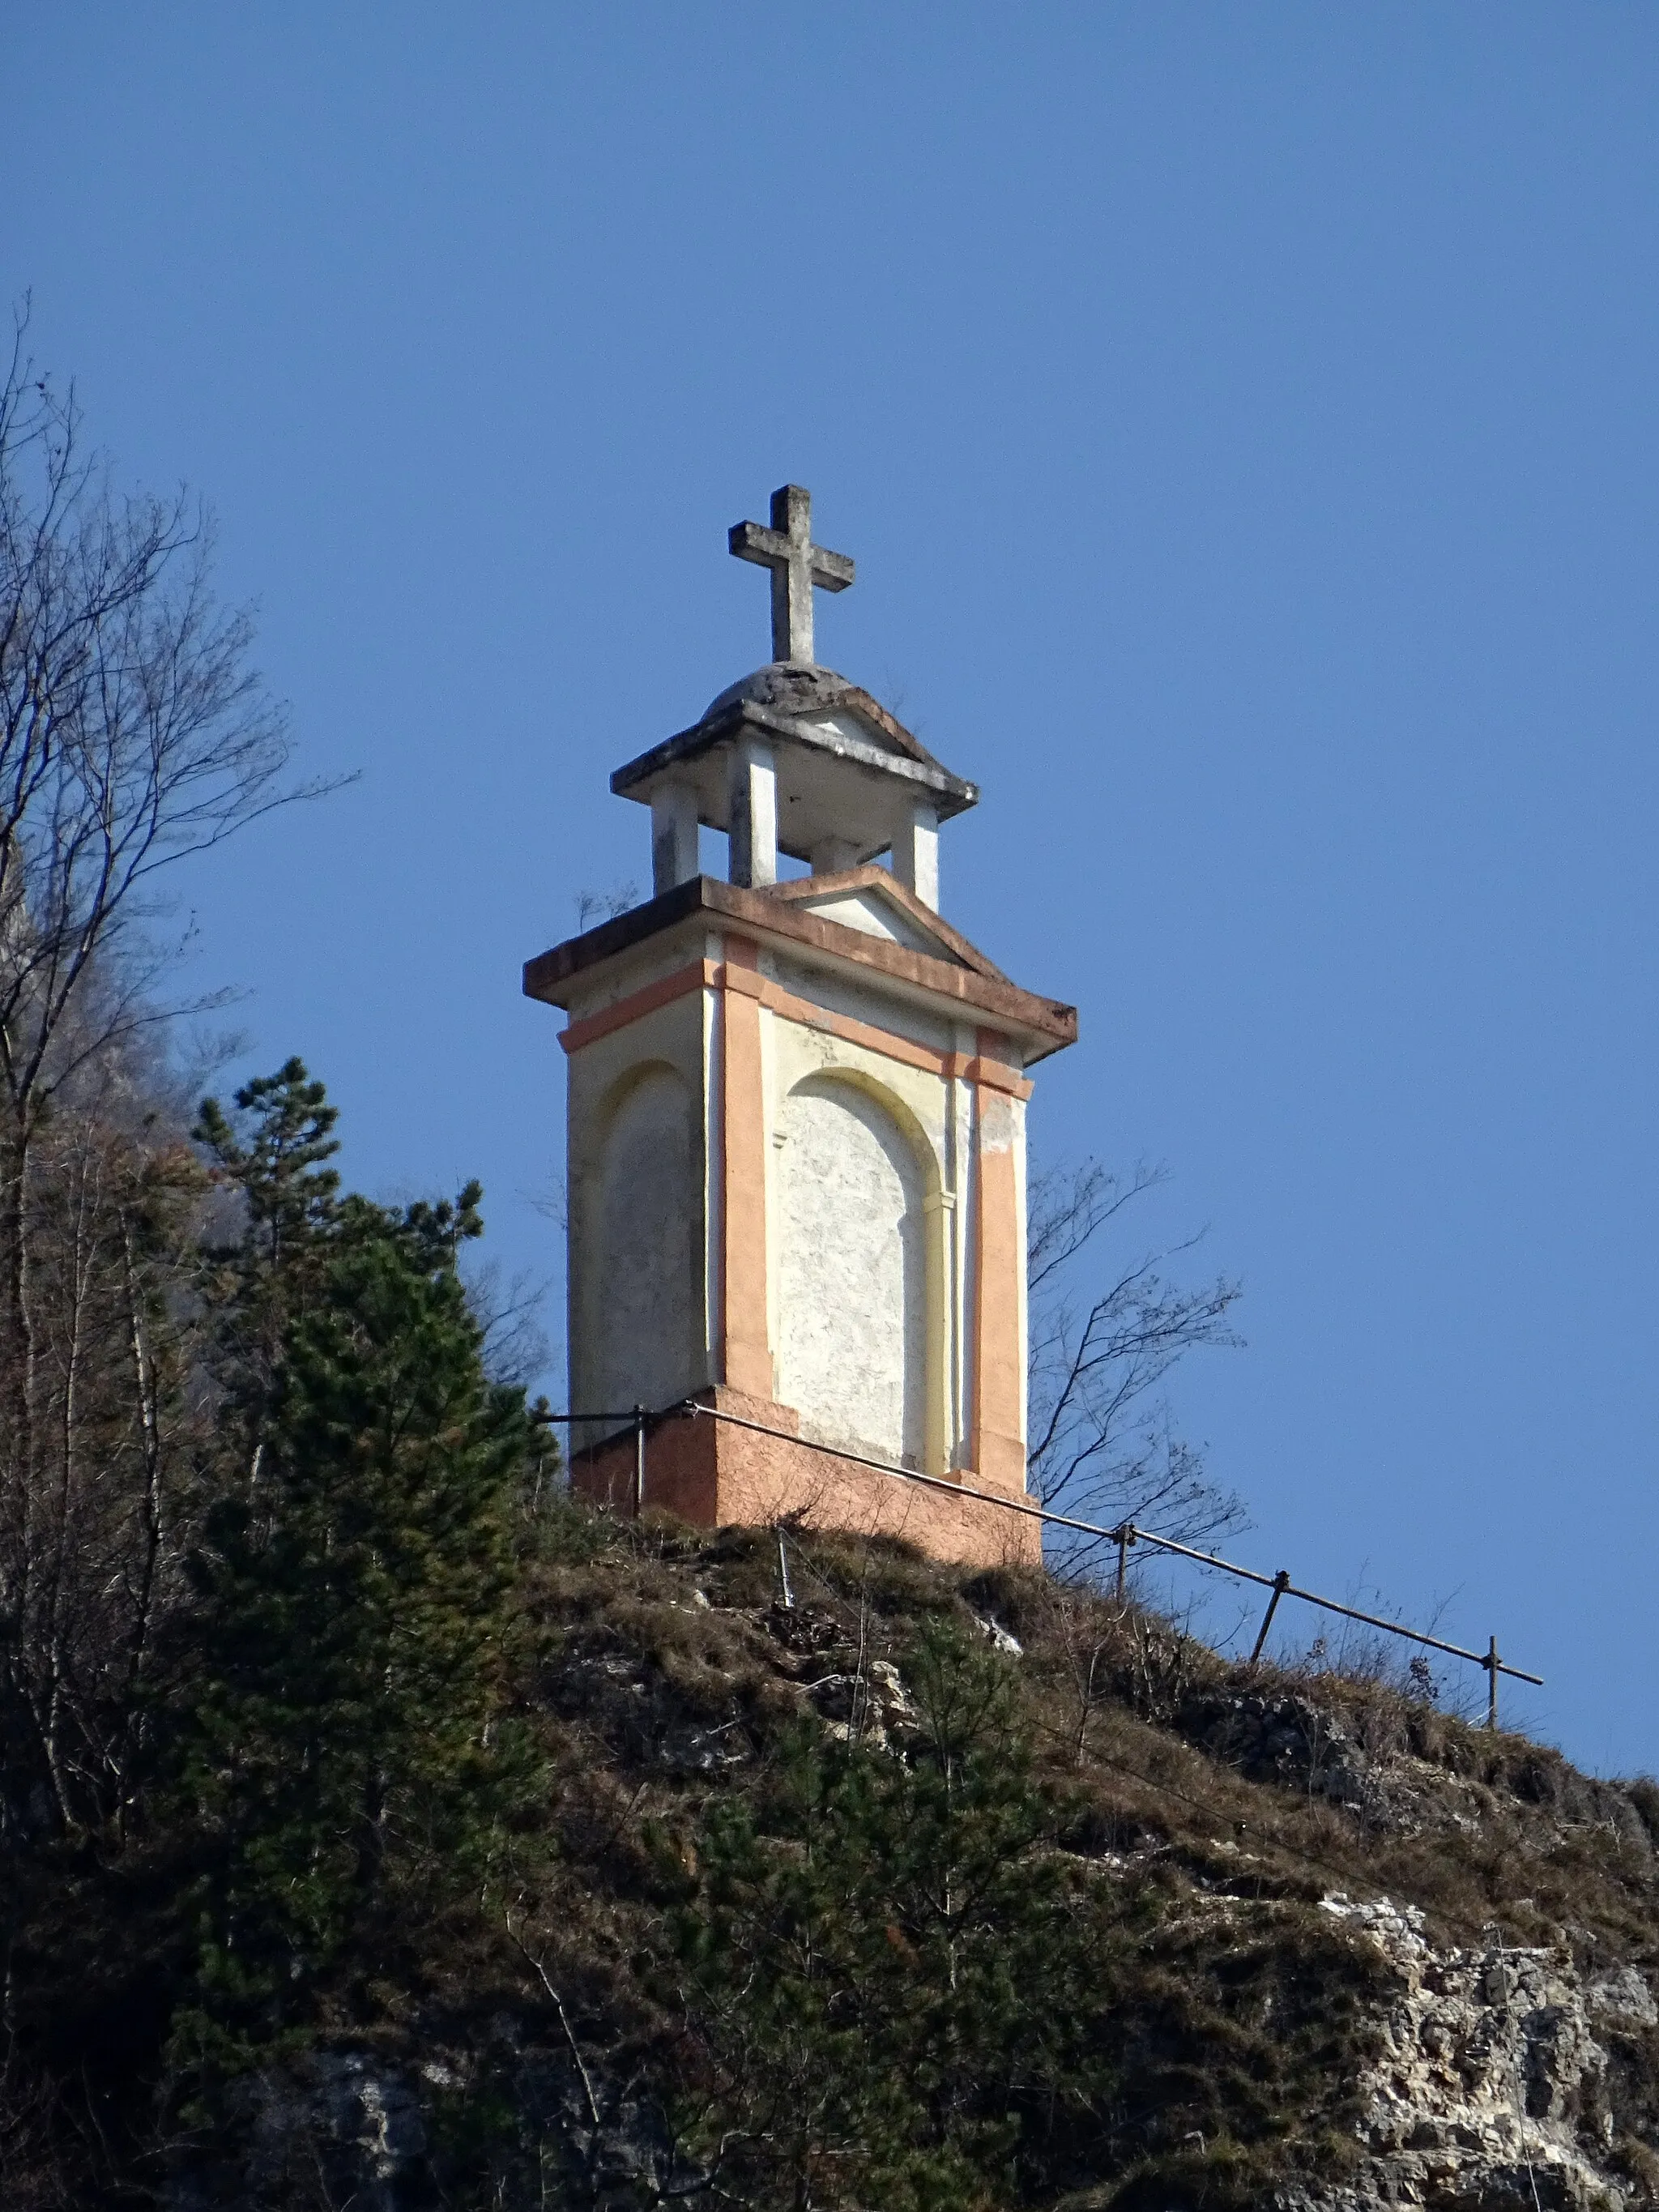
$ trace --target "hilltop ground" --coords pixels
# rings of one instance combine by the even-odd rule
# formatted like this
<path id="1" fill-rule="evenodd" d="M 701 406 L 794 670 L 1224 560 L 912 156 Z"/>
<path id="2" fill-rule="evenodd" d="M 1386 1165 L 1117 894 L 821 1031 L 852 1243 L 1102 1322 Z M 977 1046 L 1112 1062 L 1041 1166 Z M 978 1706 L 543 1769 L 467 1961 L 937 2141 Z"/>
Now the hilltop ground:
<path id="1" fill-rule="evenodd" d="M 792 1534 L 786 1607 L 773 1533 L 617 1523 L 562 1502 L 542 1516 L 528 1582 L 523 1697 L 546 1763 L 543 1853 L 498 1916 L 411 1936 L 408 1957 L 365 1962 L 311 2045 L 248 2088 L 235 2157 L 186 2158 L 163 2193 L 174 2203 L 967 2203 L 967 2166 L 895 2183 L 877 2154 L 878 2092 L 831 2112 L 818 2091 L 846 2053 L 829 1959 L 849 1916 L 873 1938 L 845 1937 L 865 2035 L 878 2034 L 888 1969 L 898 2006 L 960 2003 L 973 1905 L 944 1893 L 948 1966 L 918 1928 L 926 1877 L 898 1863 L 933 1815 L 922 1799 L 894 1797 L 881 1827 L 883 1782 L 932 1757 L 1024 1777 L 1008 1797 L 994 1778 L 980 1812 L 1001 1823 L 1002 1932 L 1040 1891 L 1050 1934 L 995 1964 L 1004 2016 L 1026 2021 L 1003 2057 L 934 2062 L 918 2094 L 969 2116 L 977 2173 L 1005 2177 L 971 2201 L 1085 2207 L 1454 2205 L 1544 2207 L 1655 2201 L 1659 2185 L 1659 1790 L 1593 1781 L 1525 1738 L 1478 1729 L 1383 1683 L 1231 1665 L 1149 1612 L 1030 1571 L 953 1571 L 888 1544 Z M 1050 2048 L 1022 1990 L 1082 1928 L 1089 1945 L 1072 2026 Z M 1015 2109 L 1026 2148 L 1014 2152 L 983 2117 L 998 2102 Z M 981 2031 L 962 2014 L 945 2033 L 958 2057 Z"/>

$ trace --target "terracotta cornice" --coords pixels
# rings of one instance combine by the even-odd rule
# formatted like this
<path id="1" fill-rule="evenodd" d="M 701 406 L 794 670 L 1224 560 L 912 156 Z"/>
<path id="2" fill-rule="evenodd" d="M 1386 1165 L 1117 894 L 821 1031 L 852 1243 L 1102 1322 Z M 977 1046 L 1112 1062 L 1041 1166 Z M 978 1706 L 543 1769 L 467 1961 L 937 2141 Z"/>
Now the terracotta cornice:
<path id="1" fill-rule="evenodd" d="M 997 974 L 912 950 L 800 908 L 796 897 L 740 887 L 702 875 L 526 962 L 522 978 L 525 994 L 557 1006 L 568 1006 L 574 983 L 581 975 L 681 924 L 702 916 L 715 927 L 737 927 L 757 936 L 868 971 L 953 1006 L 986 1025 L 1022 1038 L 1026 1065 L 1076 1042 L 1078 1024 L 1076 1008 L 1028 993 Z M 931 927 L 938 921 L 923 907 Z"/>
<path id="2" fill-rule="evenodd" d="M 769 980 L 740 957 L 746 941 L 734 937 L 728 941 L 729 959 L 721 964 L 705 959 L 693 961 L 586 1016 L 568 1023 L 558 1040 L 567 1055 L 572 1055 L 698 990 L 720 991 L 750 999 L 778 1016 L 940 1077 L 963 1080 L 1024 1100 L 1033 1095 L 1030 1082 L 996 1057 L 943 1051 L 805 1000 Z M 1006 1046 L 1006 1040 L 994 1031 L 980 1035 Z"/>

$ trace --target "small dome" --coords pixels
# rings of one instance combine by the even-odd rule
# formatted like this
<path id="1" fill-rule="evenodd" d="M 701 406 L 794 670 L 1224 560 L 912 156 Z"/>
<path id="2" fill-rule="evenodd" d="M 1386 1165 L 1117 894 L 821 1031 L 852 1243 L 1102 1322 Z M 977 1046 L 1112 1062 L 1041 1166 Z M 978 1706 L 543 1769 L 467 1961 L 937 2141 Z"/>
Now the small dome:
<path id="1" fill-rule="evenodd" d="M 761 667 L 720 692 L 704 711 L 704 722 L 739 702 L 748 702 L 791 716 L 830 713 L 853 686 L 848 679 L 817 665 L 792 662 L 775 662 Z"/>

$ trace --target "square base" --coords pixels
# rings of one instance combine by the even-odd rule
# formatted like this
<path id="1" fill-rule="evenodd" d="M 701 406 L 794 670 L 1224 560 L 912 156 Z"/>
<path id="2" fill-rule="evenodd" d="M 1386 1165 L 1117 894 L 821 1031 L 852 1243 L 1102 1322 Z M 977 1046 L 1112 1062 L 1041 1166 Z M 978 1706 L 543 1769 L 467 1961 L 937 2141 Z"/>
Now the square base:
<path id="1" fill-rule="evenodd" d="M 1042 1524 L 1032 1516 L 880 1473 L 799 1437 L 799 1419 L 792 1408 L 721 1387 L 697 1394 L 709 1414 L 672 1413 L 647 1423 L 643 1502 L 698 1526 L 767 1526 L 787 1517 L 811 1528 L 902 1538 L 934 1559 L 977 1565 L 1039 1564 Z M 569 1478 L 574 1495 L 629 1516 L 635 1511 L 635 1443 L 631 1430 L 572 1456 Z M 995 1492 L 1007 1486 L 963 1469 L 959 1478 L 968 1486 Z M 712 1416 L 724 1413 L 785 1434 L 763 1434 Z"/>

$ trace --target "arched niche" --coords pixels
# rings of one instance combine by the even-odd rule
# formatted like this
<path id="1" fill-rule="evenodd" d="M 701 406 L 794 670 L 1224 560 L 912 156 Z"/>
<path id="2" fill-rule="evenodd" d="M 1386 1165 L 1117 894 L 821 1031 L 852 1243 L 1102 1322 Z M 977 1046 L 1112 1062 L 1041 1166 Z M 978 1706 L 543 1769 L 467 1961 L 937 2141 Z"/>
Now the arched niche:
<path id="1" fill-rule="evenodd" d="M 779 1398 L 799 1413 L 807 1431 L 823 1440 L 931 1472 L 939 1455 L 936 1401 L 941 1367 L 939 1267 L 934 1253 L 939 1175 L 927 1139 L 899 1101 L 866 1080 L 841 1071 L 821 1071 L 796 1084 L 783 1102 L 778 1127 L 777 1383 Z"/>
<path id="2" fill-rule="evenodd" d="M 598 1264 L 590 1273 L 596 1300 L 597 1388 L 605 1412 L 622 1411 L 637 1403 L 656 1410 L 687 1394 L 701 1379 L 699 1352 L 702 1337 L 699 1291 L 701 1279 L 692 1089 L 682 1074 L 666 1062 L 651 1062 L 629 1071 L 603 1103 L 590 1194 Z"/>

